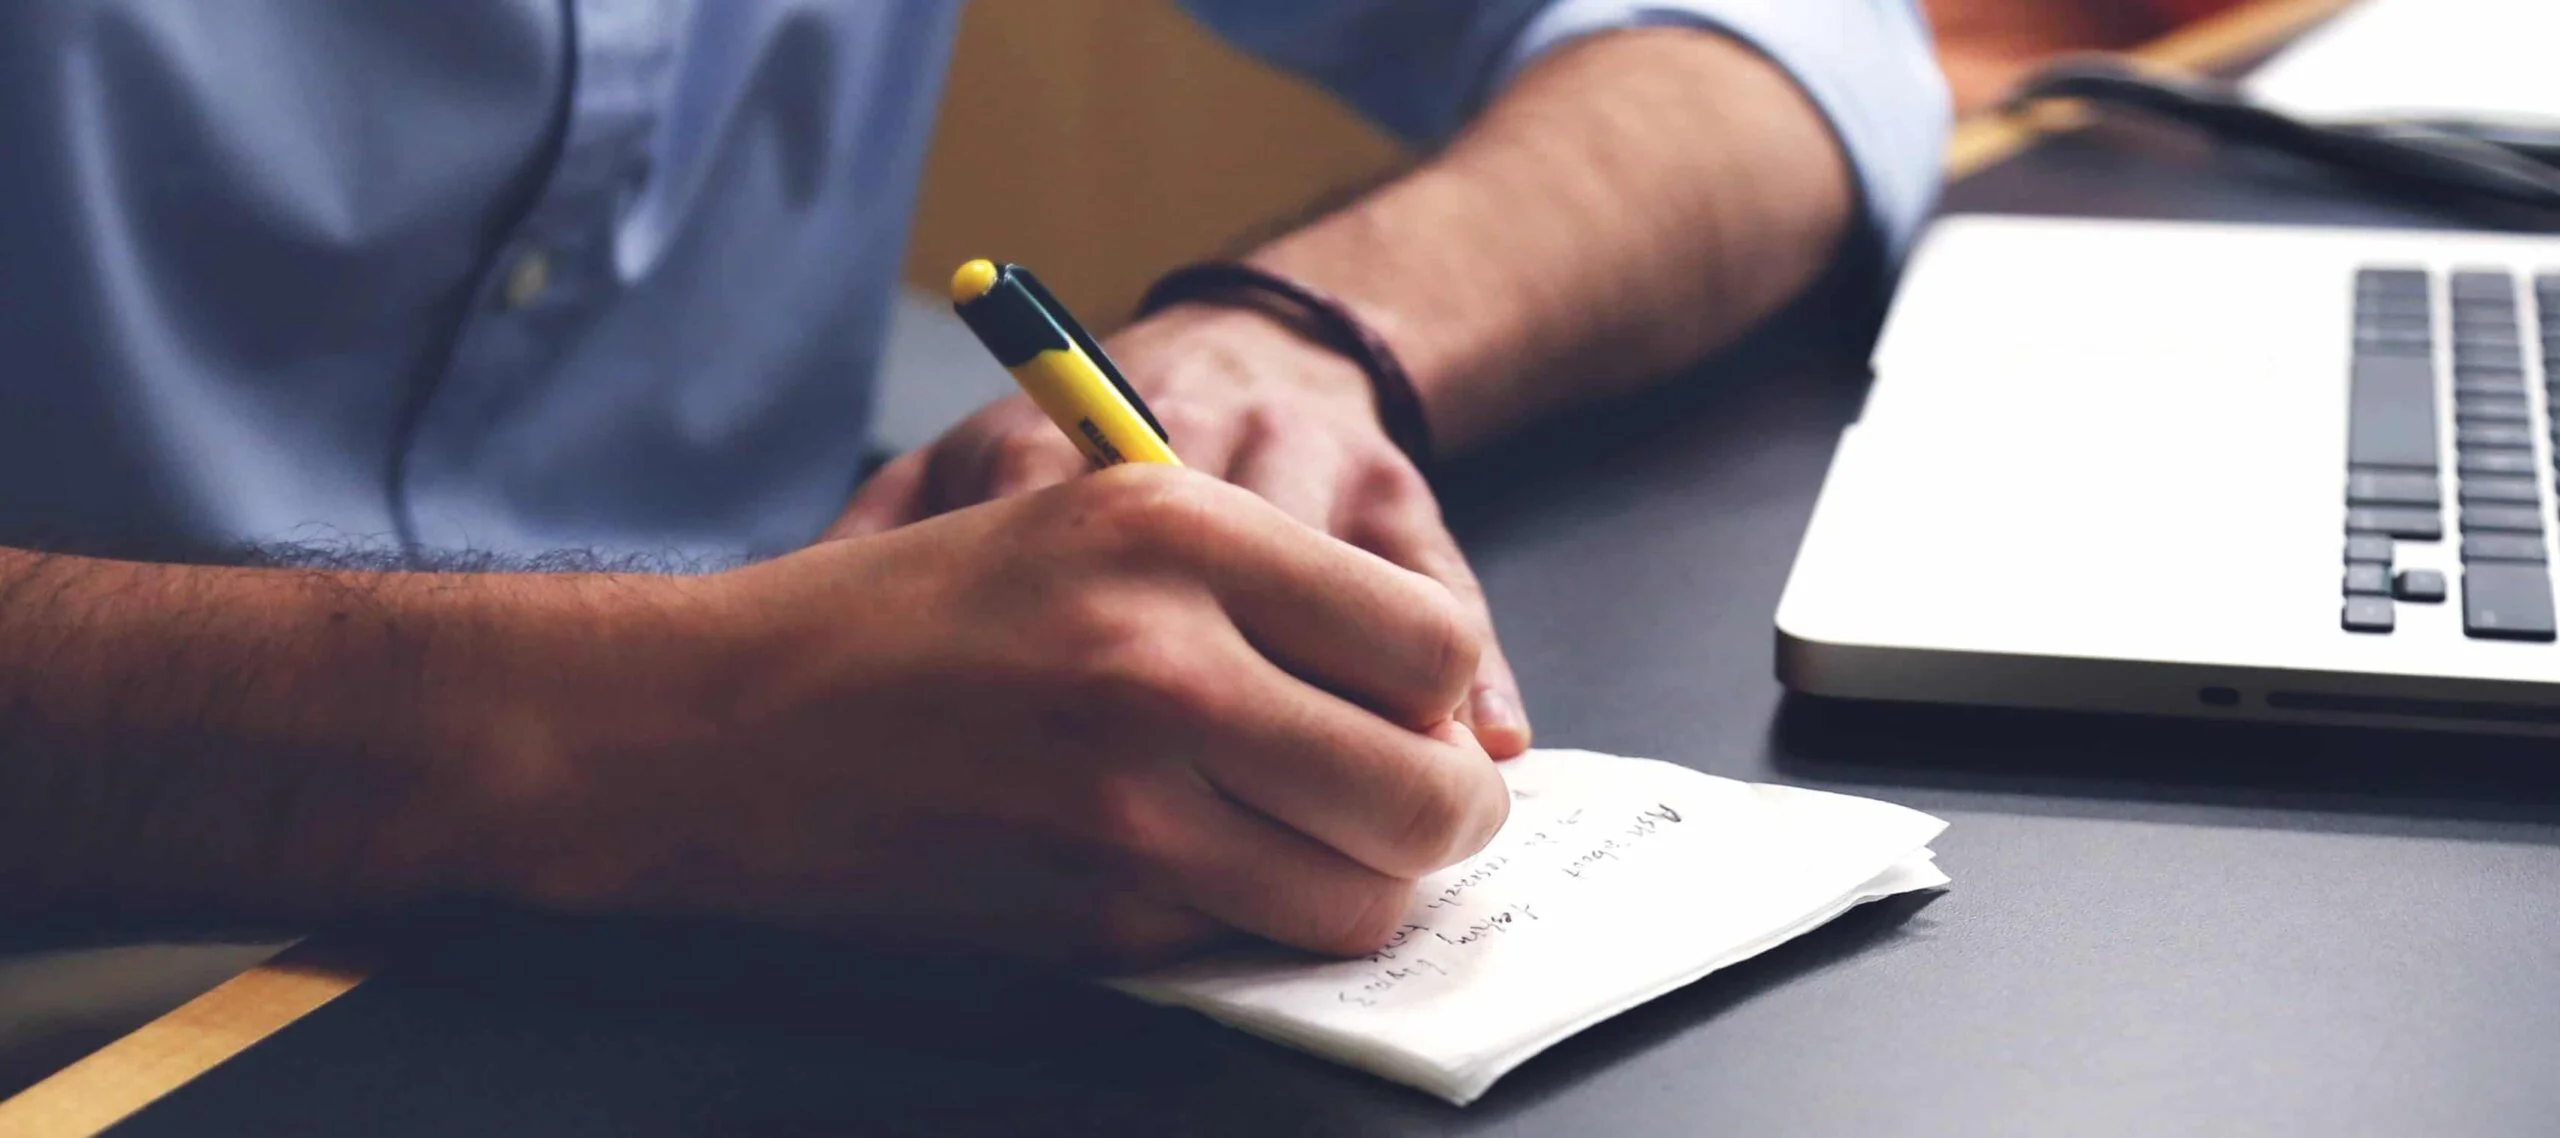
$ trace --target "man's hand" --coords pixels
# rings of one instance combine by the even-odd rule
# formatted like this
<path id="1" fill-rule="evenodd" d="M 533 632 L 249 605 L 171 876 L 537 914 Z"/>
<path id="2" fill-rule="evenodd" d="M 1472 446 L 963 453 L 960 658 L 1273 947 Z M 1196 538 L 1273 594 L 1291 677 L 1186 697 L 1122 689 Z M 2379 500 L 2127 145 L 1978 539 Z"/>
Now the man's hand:
<path id="1" fill-rule="evenodd" d="M 1297 520 L 1439 582 L 1460 600 L 1468 628 L 1480 643 L 1480 667 L 1458 715 L 1493 757 L 1510 758 L 1528 747 L 1530 732 L 1512 672 L 1502 655 L 1481 589 L 1444 522 L 1426 481 L 1382 431 L 1365 377 L 1349 362 L 1250 312 L 1182 305 L 1116 336 L 1106 348 L 1141 391 L 1187 465 L 1251 490 Z M 860 493 L 829 537 L 873 534 L 974 504 L 1052 486 L 1085 474 L 1085 460 L 1028 400 L 1018 396 L 988 406 L 930 446 L 885 466 Z M 1347 647 L 1356 649 L 1366 633 L 1347 628 Z"/>
<path id="2" fill-rule="evenodd" d="M 1020 955 L 1117 962 L 1161 956 L 1235 929 L 1328 954 L 1369 951 L 1392 932 L 1416 879 L 1476 852 L 1507 816 L 1504 784 L 1470 733 L 1451 719 L 1477 671 L 1476 617 L 1430 580 L 1304 528 L 1253 496 L 1192 472 L 1133 466 L 858 540 L 830 542 L 710 581 L 674 620 L 677 634 L 648 621 L 624 637 L 607 731 L 527 768 L 518 853 L 529 870 L 512 891 L 572 909 L 734 913 L 845 932 L 879 943 L 964 946 Z"/>

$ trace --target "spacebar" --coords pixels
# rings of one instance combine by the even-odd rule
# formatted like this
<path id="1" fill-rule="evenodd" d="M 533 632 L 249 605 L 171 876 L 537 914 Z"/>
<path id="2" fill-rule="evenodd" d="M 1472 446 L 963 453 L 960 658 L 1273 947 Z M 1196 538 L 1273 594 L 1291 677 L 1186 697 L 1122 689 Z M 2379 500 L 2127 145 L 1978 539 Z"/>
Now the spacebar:
<path id="1" fill-rule="evenodd" d="M 2438 465 L 2435 384 L 2431 358 L 2367 356 L 2354 361 L 2351 385 L 2349 463 L 2359 465 L 2436 469 Z"/>
<path id="2" fill-rule="evenodd" d="M 2554 605 L 2550 578 L 2546 567 L 2540 564 L 2479 562 L 2464 569 L 2464 622 L 2466 635 L 2476 638 L 2545 641 L 2555 640 Z"/>

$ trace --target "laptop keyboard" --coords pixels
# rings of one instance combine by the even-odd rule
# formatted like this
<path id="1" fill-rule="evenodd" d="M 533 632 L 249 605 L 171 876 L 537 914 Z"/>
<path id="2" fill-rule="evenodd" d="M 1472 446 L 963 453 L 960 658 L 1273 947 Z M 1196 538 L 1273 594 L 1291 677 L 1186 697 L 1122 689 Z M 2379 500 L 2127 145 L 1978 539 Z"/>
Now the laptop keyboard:
<path id="1" fill-rule="evenodd" d="M 2535 438 L 2553 431 L 2548 414 L 2529 396 L 2530 354 L 2560 361 L 2560 272 L 2528 280 L 2503 270 L 2463 270 L 2441 275 L 2415 268 L 2371 267 L 2357 273 L 2351 379 L 2342 626 L 2352 632 L 2386 634 L 2394 630 L 2397 603 L 2444 603 L 2450 592 L 2442 572 L 2394 568 L 2394 543 L 2447 539 L 2439 412 L 2443 359 L 2450 362 L 2455 447 L 2450 466 L 2461 567 L 2460 599 L 2465 635 L 2476 639 L 2553 641 L 2560 632 L 2555 620 L 2542 483 L 2560 487 L 2560 469 L 2547 475 L 2536 458 Z M 2560 401 L 2560 384 L 2553 385 L 2544 403 Z M 2560 433 L 2550 433 L 2551 453 L 2560 454 Z M 2439 338 L 2448 335 L 2449 351 L 2439 352 Z"/>

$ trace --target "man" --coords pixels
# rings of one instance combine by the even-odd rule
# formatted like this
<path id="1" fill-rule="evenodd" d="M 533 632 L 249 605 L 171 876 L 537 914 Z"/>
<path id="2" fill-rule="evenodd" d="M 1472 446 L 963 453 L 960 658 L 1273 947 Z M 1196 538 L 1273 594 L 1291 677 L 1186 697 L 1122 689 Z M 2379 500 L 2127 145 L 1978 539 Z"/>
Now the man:
<path id="1" fill-rule="evenodd" d="M 1028 949 L 1012 932 L 1036 921 L 1043 951 L 1110 958 L 1166 952 L 1235 929 L 1324 952 L 1362 952 L 1389 931 L 1411 881 L 1478 848 L 1506 810 L 1493 757 L 1525 748 L 1530 729 L 1480 596 L 1409 455 L 1388 440 L 1368 371 L 1254 308 L 1207 296 L 1134 325 L 1110 344 L 1195 468 L 1080 473 L 1071 449 L 1018 401 L 993 406 L 851 499 L 885 306 L 955 13 L 933 0 L 457 0 L 427 4 L 42 0 L 0 13 L 0 345 L 0 526 L 0 904 L 318 916 L 466 895 L 589 911 L 732 915 L 830 929 L 872 941 Z M 1538 415 L 1673 371 L 1760 320 L 1844 255 L 1888 264 L 1926 207 L 1945 113 L 1918 16 L 1904 0 L 1330 0 L 1281 4 L 1194 0 L 1198 16 L 1441 151 L 1405 178 L 1253 254 L 1256 265 L 1337 297 L 1404 365 L 1439 454 L 1470 448 Z"/>

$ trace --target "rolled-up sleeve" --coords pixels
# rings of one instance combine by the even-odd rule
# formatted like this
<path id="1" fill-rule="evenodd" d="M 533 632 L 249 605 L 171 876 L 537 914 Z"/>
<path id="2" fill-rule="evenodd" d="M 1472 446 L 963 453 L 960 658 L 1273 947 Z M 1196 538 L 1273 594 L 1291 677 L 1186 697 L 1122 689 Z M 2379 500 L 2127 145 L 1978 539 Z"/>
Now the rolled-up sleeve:
<path id="1" fill-rule="evenodd" d="M 1242 47 L 1320 83 L 1411 144 L 1432 145 L 1452 133 L 1489 97 L 1544 53 L 1595 33 L 1645 26 L 1690 26 L 1722 32 L 1762 53 L 1788 72 L 1828 121 L 1854 173 L 1867 223 L 1892 262 L 1898 262 L 1936 200 L 1950 108 L 1917 0 L 1291 0 L 1186 0 L 1198 19 Z"/>

